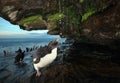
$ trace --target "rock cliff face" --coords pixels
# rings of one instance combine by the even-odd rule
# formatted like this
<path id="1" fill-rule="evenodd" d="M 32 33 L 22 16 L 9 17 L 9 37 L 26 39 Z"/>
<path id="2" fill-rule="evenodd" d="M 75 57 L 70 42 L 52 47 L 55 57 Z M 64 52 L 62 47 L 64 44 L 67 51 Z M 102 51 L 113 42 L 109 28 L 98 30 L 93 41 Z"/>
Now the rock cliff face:
<path id="1" fill-rule="evenodd" d="M 0 15 L 4 18 L 8 20 L 12 23 L 20 25 L 22 29 L 31 30 L 36 29 L 34 30 L 39 29 L 44 29 L 48 28 L 46 27 L 46 23 L 41 17 L 41 13 L 42 15 L 49 12 L 56 11 L 57 5 L 56 6 L 56 1 L 54 0 L 45 0 L 47 1 L 41 0 L 23 0 L 25 1 L 21 0 L 1 0 L 0 3 L 1 4 L 0 11 L 1 14 Z"/>
<path id="2" fill-rule="evenodd" d="M 120 12 L 118 11 L 120 11 L 119 7 L 120 9 L 120 5 L 119 1 L 118 3 L 113 2 L 112 4 L 108 4 L 110 5 L 102 10 L 104 11 L 101 11 L 97 12 L 90 17 L 87 19 L 89 20 L 87 20 L 82 23 L 82 27 L 81 32 L 82 36 L 86 37 L 86 38 L 95 42 L 104 43 L 106 43 L 114 41 L 114 39 L 119 39 L 120 37 L 120 22 L 119 20 L 120 16 Z"/>
<path id="3" fill-rule="evenodd" d="M 47 33 L 52 34 L 57 34 L 62 36 L 60 37 L 73 38 L 79 40 L 89 41 L 102 44 L 105 44 L 111 41 L 112 42 L 117 39 L 118 41 L 120 38 L 120 24 L 119 20 L 120 16 L 120 4 L 119 0 L 93 0 L 95 1 L 87 0 L 72 0 L 68 1 L 64 0 L 1 0 L 0 3 L 0 16 L 11 22 L 11 23 L 20 25 L 21 30 L 22 29 L 29 30 L 47 29 L 50 31 Z"/>

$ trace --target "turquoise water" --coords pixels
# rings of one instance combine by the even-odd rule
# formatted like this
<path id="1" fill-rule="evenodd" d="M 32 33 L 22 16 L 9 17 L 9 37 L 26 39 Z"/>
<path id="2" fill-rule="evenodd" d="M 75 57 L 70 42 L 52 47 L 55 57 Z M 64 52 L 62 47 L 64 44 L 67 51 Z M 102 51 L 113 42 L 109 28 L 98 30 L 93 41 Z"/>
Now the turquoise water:
<path id="1" fill-rule="evenodd" d="M 25 50 L 26 48 L 27 47 L 32 48 L 30 47 L 37 46 L 43 46 L 48 44 L 48 43 L 56 38 L 58 38 L 57 35 L 56 37 L 46 38 L 0 38 L 0 56 L 3 56 L 3 51 L 5 50 L 9 52 L 14 53 L 17 49 L 18 51 L 19 47 L 23 49 L 21 50 Z M 60 38 L 60 43 L 61 43 L 65 41 L 65 38 Z"/>

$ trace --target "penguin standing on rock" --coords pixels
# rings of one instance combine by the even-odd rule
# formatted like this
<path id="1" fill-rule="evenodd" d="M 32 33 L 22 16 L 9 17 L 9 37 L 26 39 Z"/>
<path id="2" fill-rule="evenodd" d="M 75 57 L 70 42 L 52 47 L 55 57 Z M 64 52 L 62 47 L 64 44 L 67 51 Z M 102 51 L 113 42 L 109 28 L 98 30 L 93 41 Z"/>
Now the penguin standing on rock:
<path id="1" fill-rule="evenodd" d="M 52 41 L 48 44 L 48 46 L 41 47 L 34 53 L 33 58 L 33 64 L 35 69 L 37 73 L 36 72 L 36 76 L 40 76 L 41 75 L 41 71 L 40 73 L 39 69 L 44 67 L 50 64 L 51 63 L 56 59 L 57 55 L 57 46 L 59 41 L 58 37 L 56 40 Z"/>

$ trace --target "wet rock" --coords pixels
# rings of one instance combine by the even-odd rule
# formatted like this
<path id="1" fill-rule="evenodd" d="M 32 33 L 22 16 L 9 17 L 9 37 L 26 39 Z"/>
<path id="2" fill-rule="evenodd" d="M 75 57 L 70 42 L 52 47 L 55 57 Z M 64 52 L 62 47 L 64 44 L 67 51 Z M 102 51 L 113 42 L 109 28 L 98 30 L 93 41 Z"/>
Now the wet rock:
<path id="1" fill-rule="evenodd" d="M 98 44 L 99 45 L 93 44 L 86 44 L 80 43 L 73 46 L 67 50 L 65 52 L 65 56 L 67 55 L 67 57 L 65 57 L 62 59 L 63 63 L 59 62 L 60 59 L 57 60 L 57 63 L 51 65 L 47 67 L 42 69 L 42 73 L 41 77 L 36 77 L 34 73 L 29 79 L 31 79 L 31 83 L 35 83 L 39 82 L 44 83 L 48 82 L 49 83 L 91 83 L 103 83 L 114 82 L 119 83 L 120 81 L 120 67 L 118 63 L 115 63 L 111 61 L 111 57 L 107 58 L 107 56 L 112 56 L 114 50 L 112 50 L 112 49 L 107 46 L 102 46 Z M 108 51 L 109 48 L 109 50 L 111 49 L 111 51 Z M 102 48 L 104 49 L 101 49 Z M 67 52 L 69 53 L 66 53 Z M 95 55 L 97 56 L 94 56 Z"/>
<path id="2" fill-rule="evenodd" d="M 0 75 L 0 82 L 3 83 L 11 83 L 11 81 L 14 83 L 39 83 L 37 82 L 44 83 L 91 83 L 108 83 L 112 82 L 119 83 L 120 81 L 120 65 L 117 63 L 112 61 L 111 55 L 112 56 L 113 54 L 114 56 L 117 51 L 115 51 L 116 49 L 111 48 L 108 46 L 101 45 L 97 44 L 76 43 L 72 45 L 74 46 L 63 45 L 62 48 L 59 48 L 58 57 L 52 64 L 47 67 L 41 69 L 42 74 L 40 77 L 36 77 L 36 73 L 33 67 L 32 62 L 31 54 L 27 53 L 28 55 L 25 56 L 24 63 L 27 63 L 24 65 L 14 65 L 14 57 L 12 56 L 0 58 L 0 73 L 3 73 L 1 74 Z M 108 57 L 109 56 L 111 57 Z"/>
<path id="3" fill-rule="evenodd" d="M 67 40 L 63 43 L 68 44 L 73 44 L 75 40 L 73 39 L 67 38 L 69 39 L 65 39 Z"/>

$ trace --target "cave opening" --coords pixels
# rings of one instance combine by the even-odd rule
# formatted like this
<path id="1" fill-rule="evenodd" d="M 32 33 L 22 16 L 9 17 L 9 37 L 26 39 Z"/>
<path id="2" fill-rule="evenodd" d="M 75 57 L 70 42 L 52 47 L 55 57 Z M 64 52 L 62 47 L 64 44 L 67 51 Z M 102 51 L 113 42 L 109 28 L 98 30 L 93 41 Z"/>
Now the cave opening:
<path id="1" fill-rule="evenodd" d="M 10 23 L 10 22 L 6 20 L 1 17 L 0 18 L 0 28 L 1 26 L 0 31 L 0 38 L 33 38 L 31 37 L 35 38 L 33 37 L 39 37 L 40 34 L 46 34 L 47 35 L 48 30 L 33 30 L 29 31 L 21 29 L 20 29 L 19 25 L 15 25 Z"/>
<path id="2" fill-rule="evenodd" d="M 26 48 L 27 47 L 40 46 L 38 45 L 43 46 L 48 44 L 46 43 L 48 43 L 56 38 L 60 38 L 60 43 L 64 42 L 66 38 L 62 38 L 58 35 L 50 35 L 46 32 L 48 32 L 48 30 L 33 30 L 29 31 L 21 29 L 20 29 L 19 25 L 14 25 L 9 22 L 1 17 L 0 18 L 0 45 L 1 43 L 0 48 L 0 56 L 3 56 L 4 54 L 3 50 L 4 52 L 4 50 L 8 51 L 12 53 L 16 51 L 16 49 L 19 49 L 19 47 L 23 49 L 24 51 Z"/>

